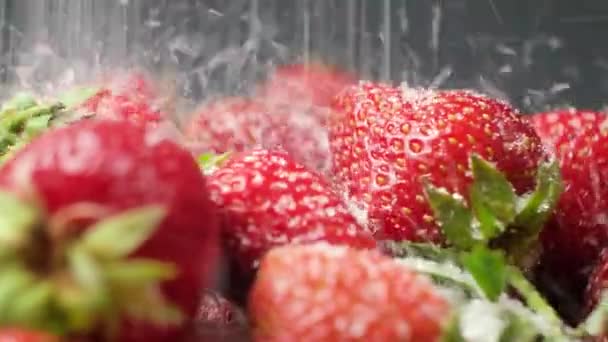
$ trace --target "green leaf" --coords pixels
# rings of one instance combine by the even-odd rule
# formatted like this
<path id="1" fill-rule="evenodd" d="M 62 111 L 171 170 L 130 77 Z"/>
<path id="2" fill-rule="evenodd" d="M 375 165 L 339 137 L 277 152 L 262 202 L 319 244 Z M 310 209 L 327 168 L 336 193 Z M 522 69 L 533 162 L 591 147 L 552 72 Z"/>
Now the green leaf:
<path id="1" fill-rule="evenodd" d="M 104 272 L 109 281 L 113 283 L 117 283 L 144 284 L 154 282 L 158 282 L 173 279 L 177 274 L 177 269 L 171 264 L 157 261 L 142 259 L 130 259 L 127 261 L 120 261 L 108 263 L 104 267 Z"/>
<path id="2" fill-rule="evenodd" d="M 231 152 L 227 152 L 222 154 L 206 153 L 200 155 L 197 159 L 200 168 L 206 173 L 211 173 L 221 166 L 229 159 L 232 154 Z"/>
<path id="3" fill-rule="evenodd" d="M 33 275 L 26 271 L 24 267 L 17 265 L 4 265 L 0 273 L 0 326 L 12 323 L 11 318 L 11 308 L 15 299 L 22 290 L 33 284 L 34 280 Z"/>
<path id="4" fill-rule="evenodd" d="M 12 194 L 5 191 L 0 191 L 0 249 L 5 250 L 15 251 L 25 246 L 29 241 L 31 233 L 35 229 L 39 219 L 39 215 L 37 211 L 33 206 L 29 205 Z"/>
<path id="5" fill-rule="evenodd" d="M 49 128 L 51 119 L 52 119 L 54 115 L 49 114 L 43 115 L 33 118 L 32 118 L 25 123 L 24 132 L 24 137 L 28 140 L 32 138 L 37 136 Z"/>
<path id="6" fill-rule="evenodd" d="M 85 250 L 106 259 L 116 259 L 124 257 L 132 253 L 146 241 L 156 230 L 166 214 L 166 210 L 160 206 L 148 206 L 146 207 L 128 210 L 97 223 L 88 229 L 80 242 Z"/>
<path id="7" fill-rule="evenodd" d="M 10 316 L 10 321 L 17 323 L 33 325 L 37 327 L 41 327 L 46 325 L 50 315 L 49 311 L 52 298 L 53 290 L 51 284 L 45 281 L 37 280 L 38 282 L 27 288 L 24 288 L 13 300 L 7 312 Z"/>
<path id="8" fill-rule="evenodd" d="M 481 246 L 477 246 L 469 253 L 463 254 L 462 261 L 465 267 L 476 281 L 478 286 L 482 289 L 485 295 L 489 300 L 493 301 L 497 300 L 504 291 L 507 281 L 506 261 L 504 255 L 498 251 L 493 251 Z"/>
<path id="9" fill-rule="evenodd" d="M 474 195 L 472 207 L 483 206 L 486 210 L 503 223 L 503 227 L 512 222 L 516 214 L 516 201 L 517 197 L 513 187 L 505 176 L 490 163 L 475 154 L 471 156 L 471 167 L 474 179 L 471 190 Z M 493 231 L 494 236 L 498 235 Z"/>
<path id="10" fill-rule="evenodd" d="M 172 325 L 181 323 L 185 318 L 182 312 L 174 305 L 166 301 L 161 291 L 155 286 L 151 286 L 145 289 L 136 292 L 130 291 L 127 292 L 132 294 L 128 298 L 124 308 L 128 317 L 132 317 L 138 320 L 155 323 L 161 325 Z"/>
<path id="11" fill-rule="evenodd" d="M 563 191 L 563 185 L 559 165 L 557 161 L 551 161 L 553 162 L 541 164 L 537 172 L 536 183 L 536 187 L 533 193 L 523 198 L 521 201 L 516 219 L 516 224 L 525 236 L 536 237 L 555 208 Z"/>
<path id="12" fill-rule="evenodd" d="M 512 312 L 507 312 L 505 318 L 508 323 L 500 337 L 499 342 L 533 342 L 538 341 L 540 333 L 532 323 L 524 318 L 519 316 Z"/>
<path id="13" fill-rule="evenodd" d="M 470 249 L 476 243 L 473 232 L 473 217 L 471 211 L 466 207 L 464 199 L 455 195 L 450 194 L 444 189 L 434 187 L 425 181 L 425 190 L 426 196 L 435 217 L 439 223 L 444 234 L 450 243 L 459 248 L 464 249 Z"/>
<path id="14" fill-rule="evenodd" d="M 79 246 L 72 248 L 68 254 L 69 268 L 74 279 L 78 285 L 94 294 L 101 292 L 105 284 L 105 281 L 101 265 L 85 250 Z"/>
<path id="15" fill-rule="evenodd" d="M 28 120 L 36 117 L 48 115 L 52 115 L 63 108 L 63 104 L 58 103 L 47 105 L 42 105 L 33 107 L 20 111 L 16 111 L 6 115 L 0 118 L 0 126 L 10 132 L 19 132 Z"/>
<path id="16" fill-rule="evenodd" d="M 81 333 L 89 331 L 97 322 L 100 307 L 97 298 L 91 296 L 87 290 L 70 281 L 65 281 L 54 288 L 55 300 L 58 312 L 61 313 L 61 324 L 62 330 L 72 333 Z"/>
<path id="17" fill-rule="evenodd" d="M 474 214 L 479 224 L 479 229 L 485 241 L 488 241 L 502 234 L 506 229 L 505 223 L 498 219 L 484 201 L 479 191 L 474 187 L 472 187 L 470 196 Z"/>
<path id="18" fill-rule="evenodd" d="M 59 101 L 64 104 L 67 110 L 71 110 L 77 107 L 82 104 L 95 95 L 99 92 L 100 88 L 96 87 L 84 87 L 82 88 L 78 88 L 72 89 L 63 94 L 59 96 Z"/>

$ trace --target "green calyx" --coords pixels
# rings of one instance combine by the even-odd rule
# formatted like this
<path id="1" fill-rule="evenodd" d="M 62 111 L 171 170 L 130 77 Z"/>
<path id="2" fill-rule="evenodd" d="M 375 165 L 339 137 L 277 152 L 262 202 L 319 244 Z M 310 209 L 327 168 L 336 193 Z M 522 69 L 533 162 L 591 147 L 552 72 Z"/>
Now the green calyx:
<path id="1" fill-rule="evenodd" d="M 90 113 L 80 113 L 74 109 L 99 92 L 98 88 L 91 87 L 87 88 L 77 88 L 63 94 L 56 100 L 41 104 L 33 95 L 21 92 L 5 102 L 0 109 L 0 162 L 7 160 L 14 152 L 45 131 L 52 127 L 64 125 L 88 117 Z"/>
<path id="2" fill-rule="evenodd" d="M 556 206 L 563 189 L 559 168 L 556 161 L 541 164 L 537 172 L 536 187 L 532 192 L 519 197 L 504 175 L 490 163 L 473 154 L 470 162 L 473 175 L 473 182 L 469 190 L 470 204 L 462 197 L 425 182 L 425 190 L 428 202 L 448 241 L 457 248 L 470 251 L 476 246 L 491 246 L 504 250 L 510 261 L 518 265 L 525 266 L 529 263 L 526 259 L 534 248 L 541 230 Z"/>
<path id="3" fill-rule="evenodd" d="M 164 325 L 177 324 L 182 320 L 181 312 L 162 295 L 160 284 L 177 276 L 173 265 L 151 259 L 130 257 L 155 231 L 165 216 L 165 210 L 157 206 L 149 206 L 128 210 L 106 218 L 85 229 L 73 231 L 68 219 L 63 226 L 45 226 L 42 211 L 8 193 L 0 192 L 0 294 L 0 326 L 16 326 L 43 330 L 64 336 L 79 335 L 100 331 L 110 339 L 119 333 L 120 324 L 125 318 Z"/>
<path id="4" fill-rule="evenodd" d="M 464 251 L 453 248 L 444 248 L 429 244 L 404 242 L 400 243 L 388 242 L 385 246 L 387 252 L 416 272 L 429 276 L 438 287 L 445 290 L 454 310 L 452 320 L 444 330 L 443 342 L 481 340 L 505 342 L 534 341 L 576 341 L 581 334 L 566 325 L 516 266 L 509 265 L 502 251 L 489 249 L 483 246 L 476 246 L 470 251 Z M 511 297 L 515 293 L 519 298 Z"/>

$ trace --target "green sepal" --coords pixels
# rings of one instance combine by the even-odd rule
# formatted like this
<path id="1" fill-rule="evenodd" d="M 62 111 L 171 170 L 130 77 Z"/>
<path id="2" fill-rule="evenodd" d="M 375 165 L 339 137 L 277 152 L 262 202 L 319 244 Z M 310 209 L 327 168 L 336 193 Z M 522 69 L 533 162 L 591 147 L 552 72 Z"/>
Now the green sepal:
<path id="1" fill-rule="evenodd" d="M 7 112 L 3 117 L 0 117 L 0 126 L 6 129 L 10 132 L 16 132 L 21 130 L 27 121 L 33 118 L 41 116 L 49 115 L 53 115 L 60 110 L 63 109 L 63 104 L 59 103 L 54 103 L 49 105 L 41 105 L 29 108 L 24 110 L 18 111 L 11 111 Z"/>
<path id="2" fill-rule="evenodd" d="M 126 256 L 132 253 L 144 243 L 156 230 L 166 214 L 166 210 L 160 206 L 148 206 L 141 208 L 131 209 L 103 220 L 88 229 L 80 242 L 79 242 L 83 249 L 95 255 L 104 259 L 118 259 Z"/>
<path id="3" fill-rule="evenodd" d="M 29 140 L 39 135 L 48 129 L 50 125 L 50 122 L 54 116 L 51 114 L 47 114 L 32 118 L 26 122 L 23 131 L 23 138 Z"/>
<path id="4" fill-rule="evenodd" d="M 23 289 L 13 300 L 7 313 L 10 315 L 10 321 L 20 324 L 28 324 L 39 328 L 46 327 L 49 322 L 49 309 L 52 303 L 53 286 L 48 282 L 37 279 L 35 283 L 31 286 Z"/>
<path id="5" fill-rule="evenodd" d="M 211 173 L 221 166 L 231 157 L 232 153 L 231 152 L 227 152 L 222 154 L 206 153 L 199 155 L 197 159 L 198 164 L 201 169 L 206 173 Z"/>
<path id="6" fill-rule="evenodd" d="M 3 112 L 13 110 L 24 110 L 36 106 L 37 104 L 36 100 L 34 96 L 28 93 L 18 93 L 11 98 L 3 104 L 2 108 L 0 111 L 0 117 L 2 117 Z"/>
<path id="7" fill-rule="evenodd" d="M 104 273 L 110 283 L 116 283 L 144 284 L 156 281 L 157 282 L 173 279 L 177 274 L 177 270 L 173 265 L 166 263 L 144 259 L 129 259 L 128 262 L 109 262 L 104 267 Z"/>
<path id="8" fill-rule="evenodd" d="M 0 272 L 0 326 L 13 324 L 17 322 L 12 321 L 12 311 L 11 309 L 15 300 L 23 290 L 32 285 L 35 281 L 33 275 L 20 265 L 16 264 L 11 265 L 3 265 L 3 266 Z"/>
<path id="9" fill-rule="evenodd" d="M 72 110 L 85 102 L 89 99 L 94 96 L 100 91 L 100 87 L 85 87 L 79 88 L 72 89 L 62 94 L 58 97 L 59 101 L 65 106 L 66 110 Z"/>
<path id="10" fill-rule="evenodd" d="M 482 210 L 495 217 L 497 221 L 501 223 L 498 227 L 502 227 L 502 230 L 495 231 L 497 227 L 488 227 L 482 230 L 488 239 L 494 238 L 504 231 L 504 227 L 513 221 L 516 214 L 516 201 L 517 197 L 513 187 L 505 176 L 492 164 L 473 154 L 470 159 L 474 181 L 471 187 L 471 193 L 475 195 L 471 205 L 474 209 L 479 206 L 484 206 Z"/>
<path id="11" fill-rule="evenodd" d="M 426 197 L 435 216 L 441 226 L 442 231 L 450 242 L 455 246 L 462 249 L 470 249 L 476 242 L 473 230 L 473 216 L 470 209 L 466 205 L 465 200 L 461 197 L 454 194 L 450 194 L 446 189 L 435 187 L 428 182 L 424 181 Z"/>
<path id="12" fill-rule="evenodd" d="M 11 253 L 26 246 L 29 242 L 30 236 L 40 218 L 37 209 L 23 201 L 13 194 L 5 191 L 0 191 L 0 255 L 6 255 L 8 251 Z"/>
<path id="13" fill-rule="evenodd" d="M 507 283 L 507 269 L 506 260 L 503 253 L 499 251 L 493 251 L 481 246 L 476 246 L 471 252 L 465 253 L 462 257 L 462 263 L 475 280 L 477 284 L 483 291 L 487 299 L 495 302 L 503 292 Z"/>
<path id="14" fill-rule="evenodd" d="M 67 279 L 55 286 L 54 293 L 54 297 L 57 313 L 60 318 L 60 322 L 61 330 L 70 333 L 82 333 L 88 331 L 97 324 L 100 307 L 96 296 L 91 296 L 86 289 L 82 288 L 79 284 L 72 279 Z"/>
<path id="15" fill-rule="evenodd" d="M 556 160 L 548 163 L 544 163 L 540 165 L 537 173 L 535 190 L 530 194 L 522 198 L 515 221 L 515 226 L 520 227 L 519 231 L 526 235 L 534 238 L 539 234 L 549 217 L 553 212 L 563 191 L 563 184 L 561 177 L 559 164 Z"/>

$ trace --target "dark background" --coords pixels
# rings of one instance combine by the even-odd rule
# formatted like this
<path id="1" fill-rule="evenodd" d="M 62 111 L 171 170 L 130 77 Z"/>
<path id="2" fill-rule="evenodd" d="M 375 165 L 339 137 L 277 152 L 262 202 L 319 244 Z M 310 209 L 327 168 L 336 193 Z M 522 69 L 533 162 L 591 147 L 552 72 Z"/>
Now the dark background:
<path id="1" fill-rule="evenodd" d="M 554 106 L 573 105 L 598 109 L 608 102 L 608 0 L 314 0 L 130 0 L 125 6 L 114 0 L 0 0 L 0 19 L 2 23 L 0 77 L 6 84 L 24 79 L 14 66 L 33 65 L 34 72 L 28 69 L 29 84 L 33 86 L 58 76 L 69 65 L 78 65 L 77 76 L 86 75 L 101 66 L 135 63 L 159 70 L 169 68 L 176 72 L 178 82 L 185 95 L 197 99 L 211 94 L 244 92 L 274 65 L 304 59 L 322 59 L 359 72 L 362 78 L 384 79 L 419 86 L 464 87 L 476 88 L 509 99 L 527 112 Z M 34 46 L 40 40 L 52 47 L 53 54 L 40 57 Z M 433 27 L 434 14 L 440 13 L 439 26 Z M 433 34 L 436 30 L 438 40 L 433 48 Z"/>

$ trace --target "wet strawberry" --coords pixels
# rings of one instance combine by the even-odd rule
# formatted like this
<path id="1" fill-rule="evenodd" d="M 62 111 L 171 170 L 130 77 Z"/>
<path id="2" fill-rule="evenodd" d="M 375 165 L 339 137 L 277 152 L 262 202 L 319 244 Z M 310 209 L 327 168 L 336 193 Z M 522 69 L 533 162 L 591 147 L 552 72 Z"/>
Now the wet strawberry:
<path id="1" fill-rule="evenodd" d="M 327 129 L 315 118 L 311 116 L 305 111 L 284 104 L 272 103 L 267 101 L 242 98 L 230 98 L 210 103 L 198 109 L 192 120 L 185 130 L 185 135 L 190 146 L 195 153 L 208 152 L 223 153 L 231 151 L 236 152 L 241 152 L 251 148 L 260 147 L 271 149 L 279 147 L 285 150 L 297 161 L 312 169 L 324 172 L 329 169 L 330 158 L 327 134 Z"/>
<path id="2" fill-rule="evenodd" d="M 308 170 L 281 151 L 255 150 L 233 156 L 208 178 L 212 198 L 222 211 L 224 234 L 230 253 L 236 260 L 243 272 L 248 273 L 257 266 L 260 257 L 273 247 L 292 243 L 298 244 L 319 241 L 365 248 L 375 248 L 375 242 L 367 232 L 363 231 L 337 195 L 332 192 L 328 183 L 319 175 Z"/>
<path id="3" fill-rule="evenodd" d="M 327 65 L 317 64 L 292 64 L 278 67 L 266 83 L 261 86 L 258 92 L 259 95 L 274 101 L 294 105 L 304 105 L 310 107 L 326 107 L 330 106 L 332 99 L 345 88 L 350 85 L 356 83 L 356 79 L 351 75 L 346 72 Z"/>
<path id="4" fill-rule="evenodd" d="M 507 104 L 469 91 L 417 92 L 368 83 L 351 88 L 336 99 L 330 130 L 330 138 L 335 174 L 351 199 L 368 212 L 369 225 L 377 231 L 377 236 L 382 239 L 444 242 L 424 196 L 422 178 L 437 186 L 466 197 L 471 180 L 469 158 L 473 153 L 495 164 L 520 195 L 532 189 L 537 168 L 544 155 L 541 143 L 533 128 L 519 117 L 514 109 Z"/>
<path id="5" fill-rule="evenodd" d="M 576 272 L 584 278 L 601 250 L 608 245 L 608 184 L 608 123 L 606 114 L 597 112 L 570 109 L 532 115 L 530 120 L 548 149 L 554 152 L 559 160 L 565 189 L 554 218 L 542 234 L 546 257 L 554 270 L 566 278 L 571 278 Z"/>
<path id="6" fill-rule="evenodd" d="M 127 122 L 83 121 L 48 132 L 33 141 L 0 168 L 0 188 L 18 196 L 19 201 L 3 194 L 3 203 L 11 203 L 22 211 L 13 210 L 15 233 L 24 231 L 9 245 L 3 245 L 2 250 L 13 251 L 26 263 L 16 270 L 18 275 L 31 273 L 54 284 L 58 292 L 53 295 L 52 310 L 43 322 L 54 323 L 68 332 L 80 333 L 94 327 L 110 328 L 106 320 L 116 323 L 124 317 L 120 341 L 173 341 L 180 325 L 154 323 L 171 313 L 156 307 L 166 301 L 187 316 L 195 314 L 199 290 L 212 282 L 218 251 L 216 210 L 207 196 L 206 182 L 190 153 L 170 141 L 153 139 L 145 129 Z M 108 308 L 90 304 L 103 286 L 90 279 L 112 279 L 117 292 L 110 292 L 102 303 L 110 303 L 113 315 L 107 316 Z M 80 258 L 89 272 L 102 272 L 103 278 L 87 278 L 89 282 L 82 284 L 70 258 Z M 159 227 L 142 240 L 133 234 L 152 224 Z M 32 320 L 47 312 L 46 301 L 34 310 Z M 176 268 L 176 275 L 167 279 L 167 266 L 156 265 L 159 262 Z M 59 308 L 59 317 L 78 317 L 78 320 L 53 322 Z M 96 235 L 96 222 L 107 230 Z M 152 264 L 132 262 L 134 260 L 151 260 Z M 0 272 L 0 277 L 16 277 Z M 161 208 L 138 211 L 138 208 Z M 106 257 L 99 260 L 101 250 Z"/>
<path id="7" fill-rule="evenodd" d="M 257 278 L 249 298 L 249 311 L 256 341 L 439 341 L 444 323 L 449 317 L 449 305 L 444 298 L 437 293 L 430 281 L 412 271 L 406 266 L 375 251 L 362 251 L 343 246 L 332 246 L 322 243 L 305 246 L 285 246 L 274 249 L 263 258 Z"/>
<path id="8" fill-rule="evenodd" d="M 56 337 L 42 332 L 24 329 L 16 328 L 0 328 L 0 342 L 59 342 L 59 339 Z"/>

